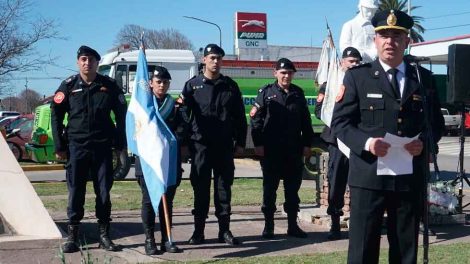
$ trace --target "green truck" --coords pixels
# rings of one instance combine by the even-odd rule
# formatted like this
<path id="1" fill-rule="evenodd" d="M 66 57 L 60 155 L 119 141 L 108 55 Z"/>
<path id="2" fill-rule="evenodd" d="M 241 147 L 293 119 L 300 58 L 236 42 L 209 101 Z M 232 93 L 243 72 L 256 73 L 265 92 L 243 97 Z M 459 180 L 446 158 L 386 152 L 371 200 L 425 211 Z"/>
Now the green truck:
<path id="1" fill-rule="evenodd" d="M 149 73 L 153 72 L 156 65 L 160 65 L 168 68 L 172 75 L 172 80 L 171 87 L 169 92 L 177 97 L 186 81 L 197 73 L 197 63 L 192 51 L 188 50 L 146 50 L 146 55 L 148 63 Z M 33 160 L 40 163 L 53 162 L 57 162 L 54 151 L 54 145 L 51 128 L 50 105 L 46 100 L 46 103 L 36 108 L 35 115 L 34 125 L 31 142 L 26 145 L 26 149 L 30 153 Z M 132 91 L 136 70 L 137 55 L 139 51 L 130 51 L 122 52 L 118 51 L 105 54 L 100 62 L 99 73 L 113 77 L 123 89 L 127 95 L 126 97 L 129 102 Z M 261 79 L 235 78 L 242 91 L 247 119 L 249 122 L 249 112 L 256 97 L 257 91 L 262 85 L 272 82 L 274 79 Z M 322 131 L 324 124 L 313 115 L 316 98 L 316 89 L 313 85 L 313 80 L 294 80 L 294 83 L 304 88 L 306 92 L 307 100 L 312 117 L 312 125 L 316 134 Z M 119 159 L 115 156 L 115 178 L 123 178 L 127 175 L 131 162 L 130 154 L 127 159 Z M 317 157 L 324 147 L 317 137 L 313 143 Z M 248 132 L 247 145 L 247 155 L 253 155 L 253 147 L 250 134 Z M 317 159 L 311 159 L 311 163 L 316 163 Z"/>

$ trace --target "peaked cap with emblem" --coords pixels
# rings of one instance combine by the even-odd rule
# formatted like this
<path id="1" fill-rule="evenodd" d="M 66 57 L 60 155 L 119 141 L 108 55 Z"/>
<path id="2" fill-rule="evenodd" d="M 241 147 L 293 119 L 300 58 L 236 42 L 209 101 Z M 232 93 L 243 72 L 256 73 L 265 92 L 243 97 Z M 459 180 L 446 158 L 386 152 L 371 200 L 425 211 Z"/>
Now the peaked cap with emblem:
<path id="1" fill-rule="evenodd" d="M 223 49 L 217 45 L 215 44 L 208 44 L 204 49 L 204 57 L 210 54 L 215 54 L 220 56 L 223 57 L 225 56 L 225 53 Z"/>
<path id="2" fill-rule="evenodd" d="M 98 52 L 95 50 L 87 46 L 83 45 L 77 50 L 77 59 L 81 56 L 85 56 L 83 55 L 90 56 L 94 56 L 98 62 L 101 58 Z"/>
<path id="3" fill-rule="evenodd" d="M 362 58 L 360 53 L 356 48 L 352 47 L 348 47 L 346 48 L 345 48 L 342 54 L 342 58 L 352 57 L 355 58 L 360 59 L 358 60 L 362 61 Z"/>
<path id="4" fill-rule="evenodd" d="M 276 68 L 274 69 L 278 70 L 283 69 L 287 70 L 291 70 L 295 72 L 296 72 L 296 69 L 294 64 L 289 59 L 285 58 L 282 58 L 278 60 L 276 64 Z"/>
<path id="5" fill-rule="evenodd" d="M 404 12 L 393 9 L 388 10 L 378 11 L 374 16 L 371 21 L 371 22 L 374 27 L 376 32 L 381 30 L 390 29 L 396 29 L 401 30 L 407 33 L 413 27 L 414 23 L 413 19 L 409 15 Z"/>
<path id="6" fill-rule="evenodd" d="M 160 79 L 171 80 L 171 76 L 167 69 L 168 68 L 166 68 L 162 66 L 156 66 L 152 77 L 156 77 Z"/>

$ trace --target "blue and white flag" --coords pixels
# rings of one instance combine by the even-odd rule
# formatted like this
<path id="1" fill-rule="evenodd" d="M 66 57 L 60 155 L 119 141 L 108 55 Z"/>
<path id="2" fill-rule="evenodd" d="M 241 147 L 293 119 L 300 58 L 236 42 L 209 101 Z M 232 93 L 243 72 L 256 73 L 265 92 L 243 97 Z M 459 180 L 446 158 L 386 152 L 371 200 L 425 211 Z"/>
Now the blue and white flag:
<path id="1" fill-rule="evenodd" d="M 134 154 L 139 156 L 144 177 L 154 211 L 158 214 L 158 209 L 161 197 L 165 193 L 166 187 L 176 184 L 177 158 L 177 144 L 176 139 L 165 123 L 160 114 L 157 107 L 154 103 L 153 94 L 149 86 L 148 71 L 144 48 L 141 48 L 139 54 L 133 93 L 128 108 L 126 119 L 126 135 L 129 150 Z"/>

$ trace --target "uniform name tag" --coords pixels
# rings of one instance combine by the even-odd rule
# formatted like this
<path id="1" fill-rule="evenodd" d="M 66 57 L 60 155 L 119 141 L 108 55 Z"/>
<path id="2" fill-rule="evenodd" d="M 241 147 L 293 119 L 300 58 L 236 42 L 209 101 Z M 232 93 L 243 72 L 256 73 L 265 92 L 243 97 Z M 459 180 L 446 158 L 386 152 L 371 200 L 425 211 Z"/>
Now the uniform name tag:
<path id="1" fill-rule="evenodd" d="M 384 96 L 381 94 L 367 94 L 367 98 L 381 98 Z"/>
<path id="2" fill-rule="evenodd" d="M 83 90 L 84 89 L 80 88 L 78 89 L 72 90 L 71 93 L 75 93 L 79 92 Z"/>

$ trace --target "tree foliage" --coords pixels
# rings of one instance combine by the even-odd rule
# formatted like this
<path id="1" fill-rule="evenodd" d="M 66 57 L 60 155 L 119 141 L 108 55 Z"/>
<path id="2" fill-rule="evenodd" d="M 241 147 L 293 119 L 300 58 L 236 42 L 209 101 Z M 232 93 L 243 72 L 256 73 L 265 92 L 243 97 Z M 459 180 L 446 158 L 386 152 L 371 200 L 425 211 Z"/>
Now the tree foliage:
<path id="1" fill-rule="evenodd" d="M 2 94 L 2 85 L 5 86 L 12 73 L 19 72 L 24 72 L 37 69 L 51 63 L 52 59 L 42 55 L 36 51 L 36 45 L 40 42 L 49 39 L 57 38 L 58 34 L 54 21 L 40 17 L 34 18 L 29 13 L 32 4 L 27 0 L 0 0 L 0 94 Z"/>
<path id="2" fill-rule="evenodd" d="M 6 97 L 1 100 L 0 108 L 2 109 L 16 111 L 20 113 L 32 113 L 36 107 L 40 105 L 42 101 L 40 94 L 33 90 L 29 89 L 26 89 L 22 91 L 16 96 L 12 96 Z"/>
<path id="3" fill-rule="evenodd" d="M 412 17 L 414 21 L 414 25 L 410 32 L 410 37 L 413 43 L 419 42 L 423 42 L 424 40 L 423 36 L 421 34 L 425 32 L 425 30 L 421 23 L 423 21 L 423 17 L 419 16 L 416 16 L 412 15 Z M 406 12 L 408 11 L 407 2 L 409 0 L 380 0 L 379 3 L 379 10 L 385 10 L 394 9 Z M 416 9 L 420 7 L 421 6 L 411 6 L 410 8 L 411 14 Z"/>
<path id="4" fill-rule="evenodd" d="M 155 49 L 192 49 L 193 45 L 189 39 L 178 31 L 172 28 L 168 29 L 159 30 L 147 29 L 141 26 L 132 24 L 130 25 L 126 25 L 119 31 L 115 41 L 115 46 L 120 46 L 123 44 L 129 44 L 131 49 L 138 49 L 140 45 L 140 40 L 142 32 L 144 32 L 144 39 L 146 48 Z"/>

